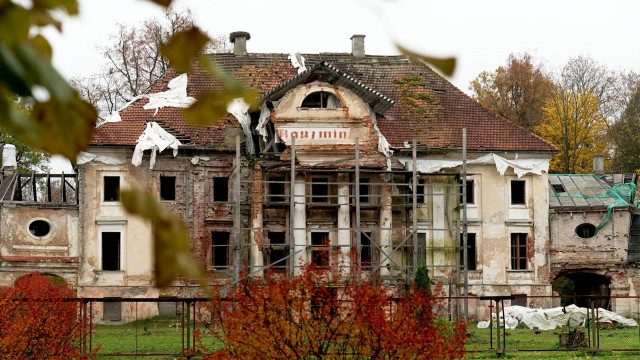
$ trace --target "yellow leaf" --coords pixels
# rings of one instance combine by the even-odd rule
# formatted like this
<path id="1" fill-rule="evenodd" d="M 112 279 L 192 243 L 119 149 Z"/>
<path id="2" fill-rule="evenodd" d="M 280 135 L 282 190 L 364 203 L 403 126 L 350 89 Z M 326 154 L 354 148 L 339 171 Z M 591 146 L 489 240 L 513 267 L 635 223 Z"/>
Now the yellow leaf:
<path id="1" fill-rule="evenodd" d="M 456 65 L 456 57 L 446 58 L 441 58 L 433 57 L 416 53 L 405 48 L 400 45 L 396 44 L 396 46 L 401 53 L 406 56 L 410 58 L 425 62 L 439 70 L 446 76 L 450 76 L 454 73 Z"/>
<path id="2" fill-rule="evenodd" d="M 167 58 L 172 66 L 179 72 L 183 73 L 191 71 L 191 62 L 193 58 L 202 52 L 205 46 L 210 40 L 207 35 L 202 32 L 198 27 L 191 27 L 193 28 L 176 33 L 169 41 L 169 42 L 161 47 L 162 54 Z"/>

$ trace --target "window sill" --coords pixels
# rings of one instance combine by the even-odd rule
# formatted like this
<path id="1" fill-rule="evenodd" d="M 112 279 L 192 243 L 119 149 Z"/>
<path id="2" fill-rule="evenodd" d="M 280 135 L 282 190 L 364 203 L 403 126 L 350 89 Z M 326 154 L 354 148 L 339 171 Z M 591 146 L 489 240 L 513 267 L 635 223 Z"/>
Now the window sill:
<path id="1" fill-rule="evenodd" d="M 510 273 L 533 273 L 533 270 L 527 269 L 520 270 L 516 269 L 508 269 L 507 272 Z"/>

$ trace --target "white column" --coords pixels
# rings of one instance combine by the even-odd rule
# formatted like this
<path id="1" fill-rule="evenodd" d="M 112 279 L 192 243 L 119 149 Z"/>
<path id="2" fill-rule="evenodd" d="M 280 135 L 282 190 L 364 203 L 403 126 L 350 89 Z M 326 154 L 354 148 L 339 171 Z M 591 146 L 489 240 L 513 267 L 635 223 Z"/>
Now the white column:
<path id="1" fill-rule="evenodd" d="M 300 271 L 300 266 L 302 263 L 307 264 L 310 260 L 307 256 L 306 248 L 308 244 L 307 240 L 306 207 L 305 202 L 306 189 L 304 176 L 297 175 L 295 180 L 292 193 L 294 197 L 294 227 L 293 236 L 291 244 L 295 255 L 293 257 L 294 275 L 299 275 Z"/>
<path id="2" fill-rule="evenodd" d="M 379 243 L 381 251 L 380 256 L 381 265 L 380 272 L 380 276 L 389 276 L 390 274 L 389 270 L 392 246 L 392 234 L 391 230 L 392 224 L 391 191 L 391 186 L 386 184 L 380 186 L 380 230 Z M 385 179 L 385 175 L 381 175 L 380 180 L 381 183 L 386 183 Z"/>

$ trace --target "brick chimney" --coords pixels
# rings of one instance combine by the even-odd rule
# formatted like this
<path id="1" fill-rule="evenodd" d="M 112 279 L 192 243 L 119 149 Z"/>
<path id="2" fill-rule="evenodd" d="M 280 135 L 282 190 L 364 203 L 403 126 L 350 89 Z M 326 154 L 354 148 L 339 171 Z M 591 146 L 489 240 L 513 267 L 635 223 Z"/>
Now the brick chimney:
<path id="1" fill-rule="evenodd" d="M 365 35 L 361 35 L 355 34 L 351 37 L 352 43 L 352 56 L 357 58 L 361 58 L 365 57 L 365 53 L 364 42 Z"/>
<path id="2" fill-rule="evenodd" d="M 593 173 L 596 175 L 603 175 L 604 173 L 604 155 L 600 154 L 597 154 L 593 155 Z"/>
<path id="3" fill-rule="evenodd" d="M 238 31 L 230 33 L 230 42 L 234 44 L 234 55 L 246 55 L 247 53 L 246 41 L 251 38 L 250 33 L 242 31 Z"/>

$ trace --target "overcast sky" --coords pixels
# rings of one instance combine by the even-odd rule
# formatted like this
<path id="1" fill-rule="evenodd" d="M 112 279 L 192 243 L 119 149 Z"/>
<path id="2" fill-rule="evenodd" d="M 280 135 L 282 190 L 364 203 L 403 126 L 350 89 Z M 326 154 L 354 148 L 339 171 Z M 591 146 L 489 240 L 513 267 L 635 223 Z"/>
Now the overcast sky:
<path id="1" fill-rule="evenodd" d="M 505 62 L 510 53 L 530 52 L 534 57 L 547 63 L 549 70 L 560 68 L 572 57 L 587 55 L 613 69 L 640 70 L 640 0 L 545 0 L 529 1 L 507 0 L 442 0 L 438 1 L 416 0 L 340 0 L 306 1 L 295 0 L 173 0 L 176 8 L 190 7 L 194 12 L 198 25 L 213 35 L 242 31 L 252 33 L 247 45 L 248 52 L 346 52 L 350 52 L 350 37 L 354 34 L 365 34 L 365 53 L 378 55 L 397 54 L 393 43 L 397 42 L 410 49 L 431 55 L 457 56 L 459 66 L 450 81 L 469 94 L 468 85 L 482 70 L 493 70 Z M 104 61 L 95 47 L 109 43 L 109 35 L 115 33 L 116 23 L 135 24 L 149 18 L 162 16 L 162 8 L 147 0 L 80 0 L 80 16 L 64 20 L 63 34 L 45 31 L 54 48 L 53 62 L 66 78 L 89 76 L 99 71 Z"/>

